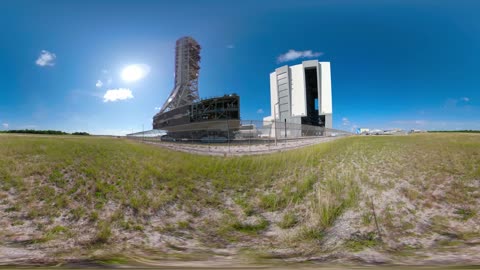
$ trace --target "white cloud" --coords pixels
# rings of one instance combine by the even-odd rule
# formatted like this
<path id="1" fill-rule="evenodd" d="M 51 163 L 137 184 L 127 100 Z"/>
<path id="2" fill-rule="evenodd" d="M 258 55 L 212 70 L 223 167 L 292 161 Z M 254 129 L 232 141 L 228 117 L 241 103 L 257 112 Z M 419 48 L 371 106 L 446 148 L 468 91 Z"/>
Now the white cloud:
<path id="1" fill-rule="evenodd" d="M 19 129 L 36 129 L 40 127 L 36 125 L 23 125 L 25 126 L 20 126 Z"/>
<path id="2" fill-rule="evenodd" d="M 161 107 L 155 107 L 154 110 L 161 110 Z"/>
<path id="3" fill-rule="evenodd" d="M 465 103 L 469 102 L 472 100 L 468 97 L 462 97 L 460 98 L 448 98 L 445 103 L 444 108 L 445 109 L 457 109 L 465 105 Z"/>
<path id="4" fill-rule="evenodd" d="M 402 128 L 406 130 L 414 129 L 429 130 L 443 130 L 466 129 L 480 129 L 480 122 L 476 121 L 457 121 L 435 120 L 422 119 L 418 120 L 412 119 L 410 120 L 404 120 L 392 121 L 391 123 L 395 124 L 398 128 Z"/>
<path id="5" fill-rule="evenodd" d="M 101 80 L 97 80 L 96 84 L 94 85 L 98 88 L 101 88 L 103 86 L 103 82 Z"/>
<path id="6" fill-rule="evenodd" d="M 113 82 L 112 78 L 109 78 L 107 81 L 107 85 L 113 84 L 111 83 Z"/>
<path id="7" fill-rule="evenodd" d="M 226 46 L 228 49 L 233 49 L 236 47 L 232 44 L 230 44 Z"/>
<path id="8" fill-rule="evenodd" d="M 298 51 L 291 49 L 286 53 L 279 56 L 278 55 L 277 62 L 279 63 L 286 62 L 294 60 L 301 58 L 309 58 L 318 57 L 324 54 L 321 52 L 313 52 L 312 50 Z"/>
<path id="9" fill-rule="evenodd" d="M 42 50 L 37 60 L 36 59 L 36 64 L 43 67 L 44 66 L 54 66 L 55 64 L 54 62 L 56 58 L 56 56 L 55 54 L 45 50 Z"/>
<path id="10" fill-rule="evenodd" d="M 415 120 L 414 124 L 415 123 L 417 125 L 424 125 L 428 122 L 427 121 L 423 120 Z"/>
<path id="11" fill-rule="evenodd" d="M 343 126 L 347 126 L 350 125 L 350 122 L 348 118 L 344 117 L 342 119 L 342 124 Z"/>
<path id="12" fill-rule="evenodd" d="M 102 69 L 102 73 L 104 74 L 108 74 L 108 70 L 106 69 Z"/>
<path id="13" fill-rule="evenodd" d="M 103 95 L 104 102 L 113 102 L 121 100 L 125 100 L 133 98 L 133 97 L 132 93 L 130 89 L 123 88 L 120 88 L 116 89 L 111 89 L 107 90 L 104 96 Z"/>
<path id="14" fill-rule="evenodd" d="M 9 128 L 9 124 L 7 123 L 3 123 L 2 125 L 4 129 L 8 129 Z"/>
<path id="15" fill-rule="evenodd" d="M 95 130 L 90 131 L 86 130 L 91 134 L 98 135 L 117 136 L 124 136 L 127 134 L 132 133 L 132 130 L 122 129 L 97 129 Z"/>
<path id="16" fill-rule="evenodd" d="M 471 99 L 468 97 L 462 97 L 458 98 L 448 98 L 445 102 L 443 109 L 448 111 L 449 113 L 456 112 L 464 111 L 468 111 L 473 109 L 472 105 L 470 105 Z"/>
<path id="17" fill-rule="evenodd" d="M 397 121 L 393 121 L 391 122 L 395 124 L 406 125 L 410 125 L 423 126 L 429 123 L 427 120 L 399 120 Z"/>
<path id="18" fill-rule="evenodd" d="M 259 108 L 257 111 L 257 114 L 263 114 L 264 113 L 263 109 Z"/>

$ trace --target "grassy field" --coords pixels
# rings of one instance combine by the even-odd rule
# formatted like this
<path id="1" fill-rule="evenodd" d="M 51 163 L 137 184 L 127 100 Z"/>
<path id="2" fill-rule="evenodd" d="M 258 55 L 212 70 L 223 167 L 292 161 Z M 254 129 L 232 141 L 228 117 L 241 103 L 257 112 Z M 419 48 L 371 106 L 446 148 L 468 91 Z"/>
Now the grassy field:
<path id="1" fill-rule="evenodd" d="M 480 134 L 423 134 L 404 136 L 351 137 L 309 147 L 277 154 L 225 158 L 194 155 L 172 151 L 123 139 L 91 137 L 59 136 L 0 135 L 0 228 L 0 251 L 8 250 L 5 260 L 25 253 L 25 260 L 53 262 L 73 259 L 103 258 L 110 256 L 137 256 L 184 260 L 209 258 L 213 255 L 264 258 L 353 258 L 368 257 L 375 261 L 394 262 L 441 261 L 445 254 L 473 254 L 470 258 L 480 264 L 478 250 L 480 243 Z"/>

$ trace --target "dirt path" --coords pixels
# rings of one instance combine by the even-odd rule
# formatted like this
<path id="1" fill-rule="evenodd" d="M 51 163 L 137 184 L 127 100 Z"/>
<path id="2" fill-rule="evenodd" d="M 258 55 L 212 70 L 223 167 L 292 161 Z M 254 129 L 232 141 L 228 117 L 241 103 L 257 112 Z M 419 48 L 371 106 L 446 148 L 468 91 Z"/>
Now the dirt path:
<path id="1" fill-rule="evenodd" d="M 308 146 L 331 141 L 342 137 L 317 137 L 315 138 L 310 138 L 294 140 L 279 140 L 276 145 L 273 143 L 264 143 L 240 144 L 242 145 L 234 144 L 200 144 L 161 142 L 143 141 L 146 143 L 155 145 L 173 150 L 197 154 L 203 155 L 226 156 L 235 156 L 252 155 L 265 154 L 285 151 Z"/>

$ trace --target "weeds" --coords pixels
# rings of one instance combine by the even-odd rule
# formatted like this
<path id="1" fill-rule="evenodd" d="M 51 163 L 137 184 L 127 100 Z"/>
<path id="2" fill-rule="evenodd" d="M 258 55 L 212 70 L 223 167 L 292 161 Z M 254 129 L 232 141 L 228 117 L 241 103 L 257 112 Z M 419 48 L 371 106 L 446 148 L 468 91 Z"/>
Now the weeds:
<path id="1" fill-rule="evenodd" d="M 288 212 L 284 214 L 282 219 L 278 224 L 279 227 L 283 229 L 286 229 L 294 227 L 298 222 L 297 216 L 292 212 Z"/>
<path id="2" fill-rule="evenodd" d="M 325 235 L 325 231 L 323 229 L 316 227 L 303 227 L 300 231 L 299 235 L 296 237 L 300 240 L 317 240 L 315 241 L 321 240 L 323 239 Z"/>
<path id="3" fill-rule="evenodd" d="M 262 218 L 260 218 L 257 222 L 253 223 L 244 223 L 239 221 L 233 222 L 232 227 L 236 230 L 245 233 L 252 233 L 256 234 L 265 229 L 268 227 L 269 223 L 266 219 Z"/>
<path id="4" fill-rule="evenodd" d="M 177 228 L 178 228 L 182 230 L 186 230 L 191 228 L 190 226 L 190 222 L 185 220 L 183 221 L 178 221 L 177 224 Z"/>
<path id="5" fill-rule="evenodd" d="M 255 212 L 254 208 L 253 207 L 245 198 L 241 197 L 237 197 L 235 200 L 235 203 L 240 206 L 241 206 L 245 214 L 245 215 L 250 216 L 254 214 Z"/>
<path id="6" fill-rule="evenodd" d="M 86 212 L 85 208 L 84 208 L 80 206 L 80 207 L 75 208 L 70 211 L 70 213 L 72 216 L 72 220 L 80 220 L 84 216 Z"/>
<path id="7" fill-rule="evenodd" d="M 465 207 L 463 208 L 457 208 L 455 212 L 454 213 L 459 216 L 460 220 L 466 221 L 475 216 L 476 215 L 476 211 L 475 210 L 470 208 Z"/>
<path id="8" fill-rule="evenodd" d="M 321 228 L 329 228 L 343 212 L 348 208 L 356 204 L 358 199 L 358 195 L 360 191 L 358 185 L 349 178 L 346 178 L 337 176 L 336 178 L 330 178 L 321 183 L 317 190 L 315 198 L 311 210 L 311 216 Z"/>
<path id="9" fill-rule="evenodd" d="M 58 187 L 62 188 L 65 187 L 66 183 L 66 181 L 64 178 L 62 173 L 58 170 L 54 170 L 50 175 L 49 178 L 49 182 L 53 184 Z"/>
<path id="10" fill-rule="evenodd" d="M 287 204 L 287 202 L 285 198 L 283 198 L 280 194 L 276 194 L 272 193 L 271 194 L 267 194 L 262 196 L 260 199 L 260 207 L 268 211 L 274 211 L 285 208 Z"/>
<path id="11" fill-rule="evenodd" d="M 352 251 L 356 251 L 355 252 L 363 250 L 365 248 L 370 248 L 375 246 L 379 244 L 380 240 L 378 236 L 373 232 L 363 233 L 356 232 L 351 236 L 349 240 L 346 241 L 346 247 Z"/>
<path id="12" fill-rule="evenodd" d="M 20 206 L 18 205 L 15 205 L 11 206 L 5 209 L 5 212 L 16 212 L 20 211 Z"/>
<path id="13" fill-rule="evenodd" d="M 97 227 L 97 232 L 95 237 L 92 242 L 94 244 L 103 244 L 108 242 L 112 235 L 111 229 L 109 223 L 108 223 L 105 221 L 100 221 Z"/>
<path id="14" fill-rule="evenodd" d="M 66 227 L 60 225 L 56 225 L 58 226 L 55 226 L 46 232 L 42 238 L 36 240 L 36 242 L 41 242 L 39 243 L 46 242 L 47 242 L 63 236 L 65 237 L 69 237 L 73 236 L 73 232 L 72 232 Z"/>
<path id="15" fill-rule="evenodd" d="M 90 213 L 89 220 L 89 221 L 94 222 L 98 220 L 99 216 L 98 212 L 97 211 L 93 211 Z"/>
<path id="16" fill-rule="evenodd" d="M 371 224 L 373 219 L 373 217 L 371 213 L 369 212 L 367 212 L 362 215 L 362 225 L 367 226 Z"/>

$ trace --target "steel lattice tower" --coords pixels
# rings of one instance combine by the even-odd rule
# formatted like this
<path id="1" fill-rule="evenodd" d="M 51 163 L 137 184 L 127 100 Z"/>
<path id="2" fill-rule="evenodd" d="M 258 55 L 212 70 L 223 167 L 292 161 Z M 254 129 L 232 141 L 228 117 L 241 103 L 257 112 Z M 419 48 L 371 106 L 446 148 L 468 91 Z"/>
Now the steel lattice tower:
<path id="1" fill-rule="evenodd" d="M 175 85 L 171 93 L 159 112 L 160 114 L 182 106 L 189 105 L 199 100 L 198 85 L 200 55 L 200 46 L 192 37 L 182 37 L 176 41 L 175 66 Z"/>

